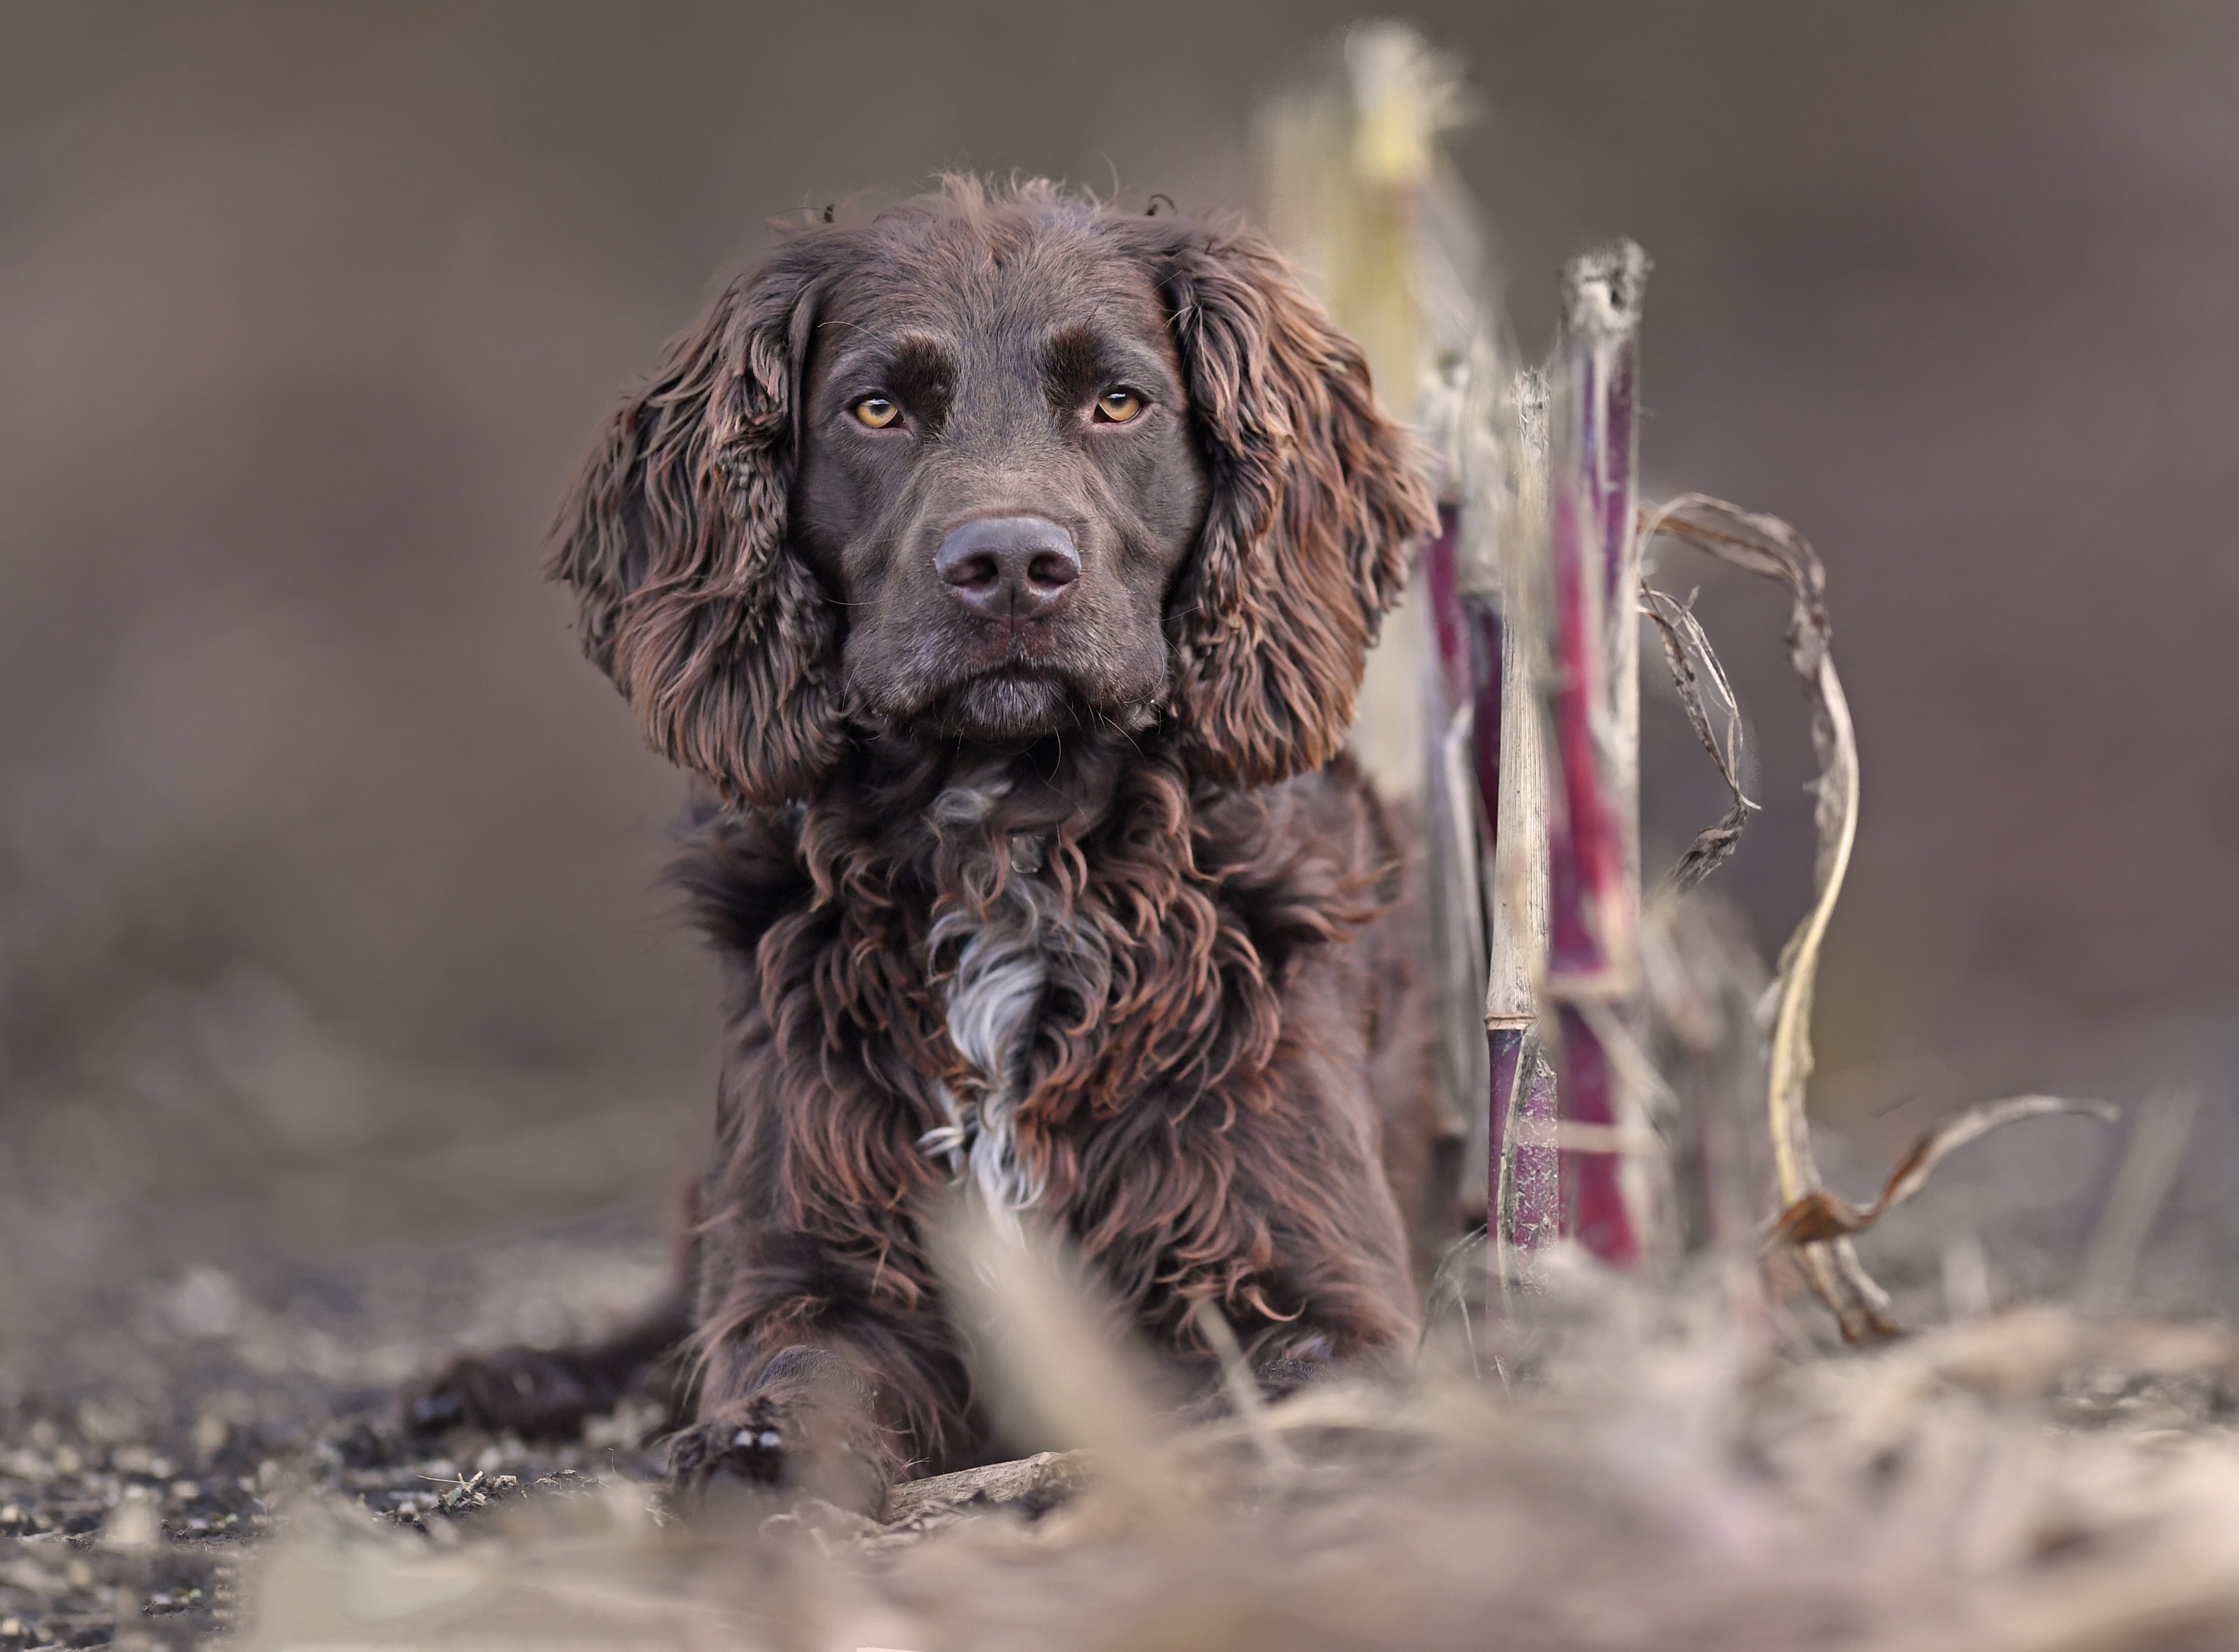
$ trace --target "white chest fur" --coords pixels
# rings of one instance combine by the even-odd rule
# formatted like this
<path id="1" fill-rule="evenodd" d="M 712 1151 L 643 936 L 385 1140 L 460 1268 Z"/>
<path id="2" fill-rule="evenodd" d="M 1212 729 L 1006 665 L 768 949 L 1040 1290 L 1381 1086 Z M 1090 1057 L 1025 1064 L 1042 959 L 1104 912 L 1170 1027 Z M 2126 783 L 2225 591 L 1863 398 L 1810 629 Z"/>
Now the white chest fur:
<path id="1" fill-rule="evenodd" d="M 936 1091 L 948 1120 L 920 1138 L 923 1149 L 946 1156 L 956 1178 L 973 1191 L 991 1214 L 1009 1223 L 1039 1200 L 1045 1189 L 1046 1168 L 1021 1149 L 1017 1126 L 1019 1111 L 1029 1098 L 1031 1058 L 1036 1033 L 1047 1011 L 1053 973 L 1076 963 L 1082 950 L 1098 945 L 1092 932 L 1074 919 L 1040 875 L 1041 846 L 1030 839 L 1013 839 L 1003 890 L 981 912 L 953 910 L 938 919 L 930 936 L 933 961 L 948 967 L 945 1008 L 949 1039 L 973 1074 L 962 1095 L 943 1084 Z M 1009 787 L 1006 776 L 984 772 L 961 777 L 941 793 L 928 813 L 937 831 L 973 830 Z"/>

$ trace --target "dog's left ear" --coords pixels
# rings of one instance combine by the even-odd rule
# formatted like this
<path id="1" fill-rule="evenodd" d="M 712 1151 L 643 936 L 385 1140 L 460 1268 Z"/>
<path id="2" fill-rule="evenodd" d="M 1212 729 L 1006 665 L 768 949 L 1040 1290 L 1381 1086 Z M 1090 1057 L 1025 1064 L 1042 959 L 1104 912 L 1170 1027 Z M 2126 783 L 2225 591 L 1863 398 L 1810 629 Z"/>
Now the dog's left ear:
<path id="1" fill-rule="evenodd" d="M 1320 767 L 1339 753 L 1351 724 L 1366 651 L 1404 585 L 1411 543 L 1436 530 L 1436 510 L 1422 455 L 1410 436 L 1376 405 L 1363 352 L 1335 328 L 1279 254 L 1256 235 L 1188 230 L 1153 252 L 1153 272 L 1168 310 L 1214 490 L 1199 545 L 1170 597 L 1167 623 L 1175 660 L 1173 701 L 1188 761 L 1219 783 L 1256 787 Z"/>
<path id="2" fill-rule="evenodd" d="M 839 620 L 812 573 L 788 543 L 788 501 L 795 464 L 799 385 L 814 325 L 817 275 L 823 262 L 813 237 L 791 244 L 724 293 L 698 325 L 674 341 L 655 375 L 615 414 L 561 510 L 549 574 L 576 591 L 582 647 L 634 706 L 648 742 L 673 760 L 708 778 L 732 804 L 770 806 L 813 795 L 840 757 L 846 739 L 835 695 Z"/>

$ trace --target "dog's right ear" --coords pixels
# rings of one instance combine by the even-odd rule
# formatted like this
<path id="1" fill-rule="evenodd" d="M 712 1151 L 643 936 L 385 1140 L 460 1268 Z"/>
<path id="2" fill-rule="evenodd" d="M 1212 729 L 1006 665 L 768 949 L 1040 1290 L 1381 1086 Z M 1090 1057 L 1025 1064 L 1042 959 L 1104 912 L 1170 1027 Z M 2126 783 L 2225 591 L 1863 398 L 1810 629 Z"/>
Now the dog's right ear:
<path id="1" fill-rule="evenodd" d="M 672 760 L 708 778 L 733 804 L 769 806 L 814 794 L 841 754 L 846 739 L 837 705 L 839 619 L 811 571 L 788 545 L 787 513 L 798 439 L 799 388 L 814 325 L 819 258 L 813 236 L 784 248 L 761 269 L 733 283 L 698 326 L 674 341 L 655 375 L 616 413 L 561 508 L 549 574 L 577 593 L 581 645 L 636 709 L 648 741 Z"/>

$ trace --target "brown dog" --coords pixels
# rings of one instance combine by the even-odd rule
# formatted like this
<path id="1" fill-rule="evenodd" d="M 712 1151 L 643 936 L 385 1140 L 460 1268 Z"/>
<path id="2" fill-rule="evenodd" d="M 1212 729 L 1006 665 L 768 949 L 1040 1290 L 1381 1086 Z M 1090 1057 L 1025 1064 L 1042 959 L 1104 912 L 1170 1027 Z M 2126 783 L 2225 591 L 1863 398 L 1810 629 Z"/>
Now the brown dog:
<path id="1" fill-rule="evenodd" d="M 1067 1237 L 1148 1339 L 1187 1371 L 1207 1369 L 1194 1310 L 1217 1304 L 1275 1388 L 1319 1362 L 1392 1345 L 1415 1324 L 1406 1233 L 1379 1155 L 1390 1119 L 1419 1116 L 1424 1067 L 1405 953 L 1386 934 L 1399 857 L 1379 811 L 1340 753 L 1367 647 L 1433 514 L 1414 451 L 1372 400 L 1365 363 L 1261 239 L 1171 216 L 1134 216 L 1037 182 L 996 196 L 967 182 L 860 225 L 811 226 L 728 291 L 617 415 L 564 511 L 555 572 L 580 594 L 584 646 L 637 708 L 651 742 L 700 777 L 708 794 L 679 874 L 726 965 L 728 1038 L 716 1148 L 700 1193 L 689 1310 L 597 1357 L 513 1355 L 458 1365 L 420 1401 L 422 1418 L 556 1428 L 613 1399 L 623 1371 L 689 1325 L 694 1418 L 671 1448 L 675 1477 L 802 1483 L 874 1508 L 895 1472 L 968 1464 L 989 1449 L 920 1231 L 932 1202 L 960 1182 L 999 1217 L 1029 1212 Z"/>

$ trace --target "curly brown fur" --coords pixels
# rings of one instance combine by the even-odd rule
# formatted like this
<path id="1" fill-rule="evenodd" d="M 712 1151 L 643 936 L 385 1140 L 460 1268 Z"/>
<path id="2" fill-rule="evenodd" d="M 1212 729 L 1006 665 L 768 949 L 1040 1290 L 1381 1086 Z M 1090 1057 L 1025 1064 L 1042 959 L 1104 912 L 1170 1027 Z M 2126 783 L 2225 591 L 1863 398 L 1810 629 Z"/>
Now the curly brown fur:
<path id="1" fill-rule="evenodd" d="M 1412 1122 L 1424 1066 L 1404 944 L 1379 934 L 1401 886 L 1391 827 L 1341 754 L 1365 656 L 1432 513 L 1413 449 L 1374 403 L 1365 363 L 1265 242 L 1241 229 L 1130 215 L 1037 182 L 1000 195 L 957 182 L 862 224 L 811 226 L 727 292 L 615 420 L 564 512 L 554 573 L 578 592 L 585 647 L 632 700 L 654 745 L 701 777 L 708 795 L 677 873 L 724 963 L 728 1033 L 716 1145 L 700 1196 L 694 1308 L 698 1425 L 679 1439 L 676 1476 L 788 1482 L 782 1463 L 873 1463 L 854 1500 L 903 1470 L 957 1467 L 991 1449 L 927 1253 L 924 1222 L 960 1180 L 1002 1217 L 1027 1209 L 1069 1238 L 1147 1339 L 1185 1369 L 1207 1366 L 1193 1311 L 1215 1302 L 1275 1385 L 1407 1337 L 1414 1322 L 1405 1228 L 1381 1164 L 1386 1118 Z"/>

